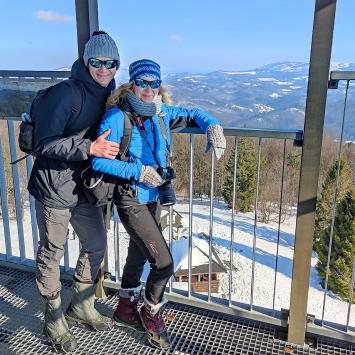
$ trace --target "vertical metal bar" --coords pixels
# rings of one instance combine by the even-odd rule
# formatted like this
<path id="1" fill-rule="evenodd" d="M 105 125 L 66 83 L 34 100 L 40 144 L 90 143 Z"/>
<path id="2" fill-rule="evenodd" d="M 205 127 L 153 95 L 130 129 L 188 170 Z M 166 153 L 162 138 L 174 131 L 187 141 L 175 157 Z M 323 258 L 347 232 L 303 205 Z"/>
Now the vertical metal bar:
<path id="1" fill-rule="evenodd" d="M 212 151 L 211 158 L 211 176 L 210 197 L 210 208 L 209 229 L 209 255 L 208 276 L 208 300 L 210 303 L 211 299 L 211 290 L 212 266 L 213 262 L 212 257 L 212 250 L 213 228 L 213 207 L 214 187 L 214 183 L 215 161 L 215 155 Z"/>
<path id="2" fill-rule="evenodd" d="M 355 254 L 353 260 L 352 276 L 349 288 L 349 303 L 347 316 L 347 320 L 345 328 L 345 331 L 348 332 L 349 328 L 350 317 L 352 304 L 353 300 L 353 293 L 355 285 Z"/>
<path id="3" fill-rule="evenodd" d="M 336 5 L 336 0 L 316 0 L 314 18 L 309 75 L 304 128 L 304 139 L 300 177 L 294 253 L 293 273 L 292 277 L 288 337 L 288 342 L 303 345 L 305 338 L 310 269 L 314 230 L 314 226 L 318 181 L 326 100 L 330 61 Z"/>
<path id="4" fill-rule="evenodd" d="M 232 298 L 233 276 L 233 267 L 234 245 L 234 236 L 235 216 L 236 194 L 236 186 L 237 174 L 238 152 L 238 139 L 239 138 L 235 137 L 234 150 L 234 159 L 233 182 L 233 186 L 232 205 L 231 228 L 231 232 L 230 255 L 230 262 L 229 285 L 229 306 L 233 305 L 232 304 Z"/>
<path id="5" fill-rule="evenodd" d="M 169 247 L 171 255 L 173 255 L 173 206 L 169 206 Z M 169 285 L 168 292 L 171 292 L 172 290 L 172 276 L 169 280 Z"/>
<path id="6" fill-rule="evenodd" d="M 24 238 L 24 233 L 22 217 L 22 210 L 21 195 L 19 179 L 18 165 L 13 163 L 12 168 L 13 182 L 15 198 L 16 215 L 17 223 L 18 235 L 20 256 L 21 262 L 26 258 L 26 254 Z M 8 130 L 9 136 L 10 152 L 11 160 L 13 161 L 17 160 L 16 147 L 16 141 L 13 121 L 7 120 Z"/>
<path id="7" fill-rule="evenodd" d="M 118 281 L 120 277 L 120 253 L 119 234 L 119 219 L 118 215 L 117 208 L 118 207 L 114 206 L 114 244 L 115 264 L 115 273 L 116 281 Z"/>
<path id="8" fill-rule="evenodd" d="M 67 233 L 66 242 L 64 248 L 64 268 L 65 272 L 68 272 L 70 269 L 69 249 L 68 245 L 69 235 L 69 230 L 68 228 Z M 81 249 L 82 248 L 79 248 L 79 254 Z"/>
<path id="9" fill-rule="evenodd" d="M 254 292 L 254 286 L 255 270 L 256 248 L 256 237 L 257 221 L 258 211 L 259 189 L 260 174 L 261 166 L 261 156 L 262 138 L 259 138 L 258 157 L 257 178 L 256 192 L 255 203 L 254 224 L 253 233 L 253 248 L 252 265 L 251 286 L 250 304 L 250 308 L 251 312 L 253 310 Z"/>
<path id="10" fill-rule="evenodd" d="M 278 224 L 277 243 L 277 247 L 275 265 L 274 283 L 273 296 L 273 308 L 271 309 L 275 310 L 275 305 L 276 285 L 277 281 L 278 261 L 279 252 L 280 236 L 281 216 L 282 211 L 283 195 L 284 178 L 285 166 L 286 146 L 286 139 L 284 139 L 283 152 L 283 159 L 281 177 L 281 187 L 279 205 L 279 215 Z"/>
<path id="11" fill-rule="evenodd" d="M 33 245 L 33 250 L 34 260 L 36 260 L 37 251 L 38 245 L 38 233 L 36 216 L 35 209 L 35 200 L 33 196 L 29 194 L 30 209 L 31 219 L 32 239 Z M 28 156 L 26 159 L 27 179 L 29 180 L 33 164 L 32 160 L 32 156 Z"/>
<path id="12" fill-rule="evenodd" d="M 97 0 L 75 0 L 76 18 L 77 32 L 78 52 L 79 57 L 84 53 L 85 44 L 88 40 L 94 31 L 99 30 L 98 11 L 98 4 Z"/>
<path id="13" fill-rule="evenodd" d="M 6 179 L 2 146 L 2 140 L 0 136 L 0 188 L 1 202 L 1 206 L 3 222 L 3 226 L 5 239 L 6 259 L 7 261 L 12 255 L 11 237 L 10 230 L 10 226 L 8 208 L 7 198 Z"/>
<path id="14" fill-rule="evenodd" d="M 174 237 L 173 224 L 173 206 L 169 206 L 169 249 L 172 256 L 173 258 L 173 241 Z M 174 141 L 172 137 L 171 138 L 169 154 L 169 165 L 172 166 L 173 156 L 173 143 Z M 168 292 L 172 292 L 172 284 L 174 276 L 171 276 L 169 280 L 169 285 Z"/>
<path id="15" fill-rule="evenodd" d="M 191 287 L 192 277 L 191 273 L 192 265 L 192 225 L 193 193 L 193 176 L 194 154 L 194 135 L 190 133 L 190 161 L 189 194 L 189 228 L 188 239 L 189 237 L 188 244 L 188 297 L 192 296 L 191 295 L 192 285 Z"/>
<path id="16" fill-rule="evenodd" d="M 342 149 L 344 129 L 345 119 L 346 114 L 347 100 L 350 80 L 347 81 L 344 103 L 341 131 L 339 147 L 337 164 L 336 177 L 336 183 L 333 201 L 332 208 L 332 214 L 330 235 L 328 247 L 327 264 L 326 269 L 326 273 L 324 291 L 323 301 L 322 316 L 321 325 L 324 326 L 324 319 L 326 303 L 326 297 L 328 290 L 328 283 L 330 268 L 330 264 L 332 248 L 333 237 L 334 231 L 334 226 L 336 210 L 337 198 L 339 190 L 339 183 L 341 163 Z"/>

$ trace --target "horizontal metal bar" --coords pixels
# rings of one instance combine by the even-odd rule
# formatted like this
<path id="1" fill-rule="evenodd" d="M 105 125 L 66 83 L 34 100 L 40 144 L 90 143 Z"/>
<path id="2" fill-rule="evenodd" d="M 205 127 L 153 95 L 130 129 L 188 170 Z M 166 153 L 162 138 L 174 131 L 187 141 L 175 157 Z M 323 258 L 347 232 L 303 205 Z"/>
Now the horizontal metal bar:
<path id="1" fill-rule="evenodd" d="M 0 117 L 0 120 L 13 121 L 21 121 L 21 117 Z"/>
<path id="2" fill-rule="evenodd" d="M 227 136 L 243 137 L 266 138 L 283 139 L 287 139 L 299 141 L 303 141 L 303 131 L 295 129 L 296 130 L 280 129 L 268 129 L 246 128 L 233 128 L 223 127 L 224 134 Z M 173 134 L 174 133 L 199 134 L 205 134 L 199 127 L 180 127 L 172 129 Z M 0 117 L 0 120 L 10 120 L 21 121 L 21 117 Z"/>
<path id="3" fill-rule="evenodd" d="M 326 337 L 331 339 L 334 340 L 344 341 L 353 344 L 355 343 L 355 332 L 350 333 L 346 333 L 340 330 L 331 328 L 327 328 L 327 326 L 319 326 L 315 324 L 309 322 L 306 326 L 306 335 L 311 337 L 318 336 Z"/>
<path id="4" fill-rule="evenodd" d="M 3 254 L 0 254 L 0 266 L 23 271 L 35 273 L 36 271 L 36 263 L 34 260 L 30 259 L 25 259 L 21 261 L 19 257 L 14 256 L 9 260 L 1 260 Z M 60 279 L 62 280 L 66 280 L 71 281 L 73 280 L 73 276 L 75 269 L 71 268 L 66 272 L 64 271 L 64 267 L 60 265 Z"/>
<path id="5" fill-rule="evenodd" d="M 21 70 L 0 70 L 0 77 L 7 78 L 67 78 L 71 76 L 71 72 L 69 71 L 41 71 Z"/>
<path id="6" fill-rule="evenodd" d="M 264 138 L 285 139 L 289 139 L 299 141 L 303 141 L 303 131 L 295 129 L 294 130 L 280 129 L 268 129 L 246 128 L 237 128 L 223 127 L 224 134 L 227 136 L 246 137 Z M 200 134 L 204 134 L 200 128 L 194 127 L 187 127 L 179 128 L 181 127 L 172 129 L 172 133 L 179 133 Z"/>
<path id="7" fill-rule="evenodd" d="M 331 71 L 330 74 L 330 80 L 355 80 L 355 71 Z"/>
<path id="8" fill-rule="evenodd" d="M 218 299 L 221 303 L 216 303 L 214 298 L 214 302 L 207 302 L 207 296 L 199 294 L 199 297 L 197 297 L 192 294 L 187 298 L 187 292 L 181 291 L 181 294 L 176 292 L 167 292 L 165 295 L 169 301 L 190 306 L 198 307 L 204 309 L 218 312 L 238 317 L 252 320 L 261 322 L 283 328 L 287 328 L 287 321 L 281 318 L 280 312 L 275 312 L 280 314 L 279 318 L 268 315 L 254 310 L 250 311 L 241 307 L 234 305 L 228 307 L 228 300 Z M 107 287 L 116 290 L 120 289 L 121 283 L 106 279 L 103 283 L 104 287 Z M 259 307 L 255 307 L 256 309 Z"/>

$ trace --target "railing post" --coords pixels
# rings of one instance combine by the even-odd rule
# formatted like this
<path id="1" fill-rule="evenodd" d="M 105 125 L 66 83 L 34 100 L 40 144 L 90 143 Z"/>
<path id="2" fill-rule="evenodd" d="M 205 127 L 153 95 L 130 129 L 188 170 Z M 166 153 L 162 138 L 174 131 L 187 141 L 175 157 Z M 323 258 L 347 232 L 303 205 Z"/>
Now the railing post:
<path id="1" fill-rule="evenodd" d="M 313 29 L 306 108 L 304 131 L 304 139 L 298 201 L 295 241 L 293 271 L 291 289 L 290 311 L 288 335 L 288 341 L 294 343 L 303 345 L 305 338 L 310 269 L 313 240 L 316 203 L 324 120 L 331 52 L 336 4 L 336 0 L 316 0 Z"/>
<path id="2" fill-rule="evenodd" d="M 78 52 L 79 57 L 84 53 L 85 44 L 91 36 L 93 32 L 99 29 L 98 14 L 98 4 L 97 0 L 75 0 L 77 32 Z"/>

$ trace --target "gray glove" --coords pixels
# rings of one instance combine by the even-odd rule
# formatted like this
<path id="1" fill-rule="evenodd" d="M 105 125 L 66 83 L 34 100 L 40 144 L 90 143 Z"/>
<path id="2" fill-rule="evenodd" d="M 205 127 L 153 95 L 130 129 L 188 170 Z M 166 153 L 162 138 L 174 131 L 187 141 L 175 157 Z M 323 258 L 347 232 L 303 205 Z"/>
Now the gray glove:
<path id="1" fill-rule="evenodd" d="M 165 182 L 157 172 L 152 166 L 143 166 L 141 172 L 139 179 L 139 182 L 143 183 L 151 187 L 156 187 L 160 186 Z"/>
<path id="2" fill-rule="evenodd" d="M 206 154 L 211 148 L 212 146 L 213 150 L 218 161 L 223 154 L 226 148 L 226 140 L 223 133 L 223 129 L 221 125 L 212 125 L 207 128 L 207 135 Z"/>

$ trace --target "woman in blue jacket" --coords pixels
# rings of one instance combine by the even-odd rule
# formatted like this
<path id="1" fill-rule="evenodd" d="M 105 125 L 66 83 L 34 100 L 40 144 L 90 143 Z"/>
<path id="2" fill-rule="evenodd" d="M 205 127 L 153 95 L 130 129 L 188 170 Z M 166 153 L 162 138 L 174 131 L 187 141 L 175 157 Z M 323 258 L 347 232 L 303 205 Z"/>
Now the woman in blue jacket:
<path id="1" fill-rule="evenodd" d="M 171 136 L 170 129 L 178 125 L 198 125 L 207 135 L 206 153 L 212 146 L 218 160 L 223 153 L 226 145 L 222 127 L 217 120 L 201 110 L 169 106 L 169 96 L 161 84 L 160 66 L 152 60 L 142 59 L 132 63 L 129 68 L 130 83 L 121 85 L 109 98 L 107 104 L 108 109 L 102 120 L 98 135 L 110 129 L 108 140 L 120 143 L 124 132 L 124 111 L 128 115 L 132 123 L 132 136 L 128 151 L 128 157 L 125 161 L 94 157 L 92 162 L 94 170 L 115 176 L 121 179 L 114 197 L 120 219 L 130 237 L 127 259 L 123 272 L 118 306 L 114 314 L 115 321 L 147 332 L 150 344 L 159 348 L 169 348 L 169 338 L 162 316 L 163 307 L 166 302 L 164 292 L 167 283 L 174 271 L 173 260 L 160 228 L 159 187 L 165 183 L 163 172 L 172 172 L 168 167 L 168 155 L 170 148 Z M 144 295 L 144 303 L 138 313 L 137 305 L 142 289 L 140 279 L 146 260 L 150 262 L 151 268 L 146 284 Z"/>

